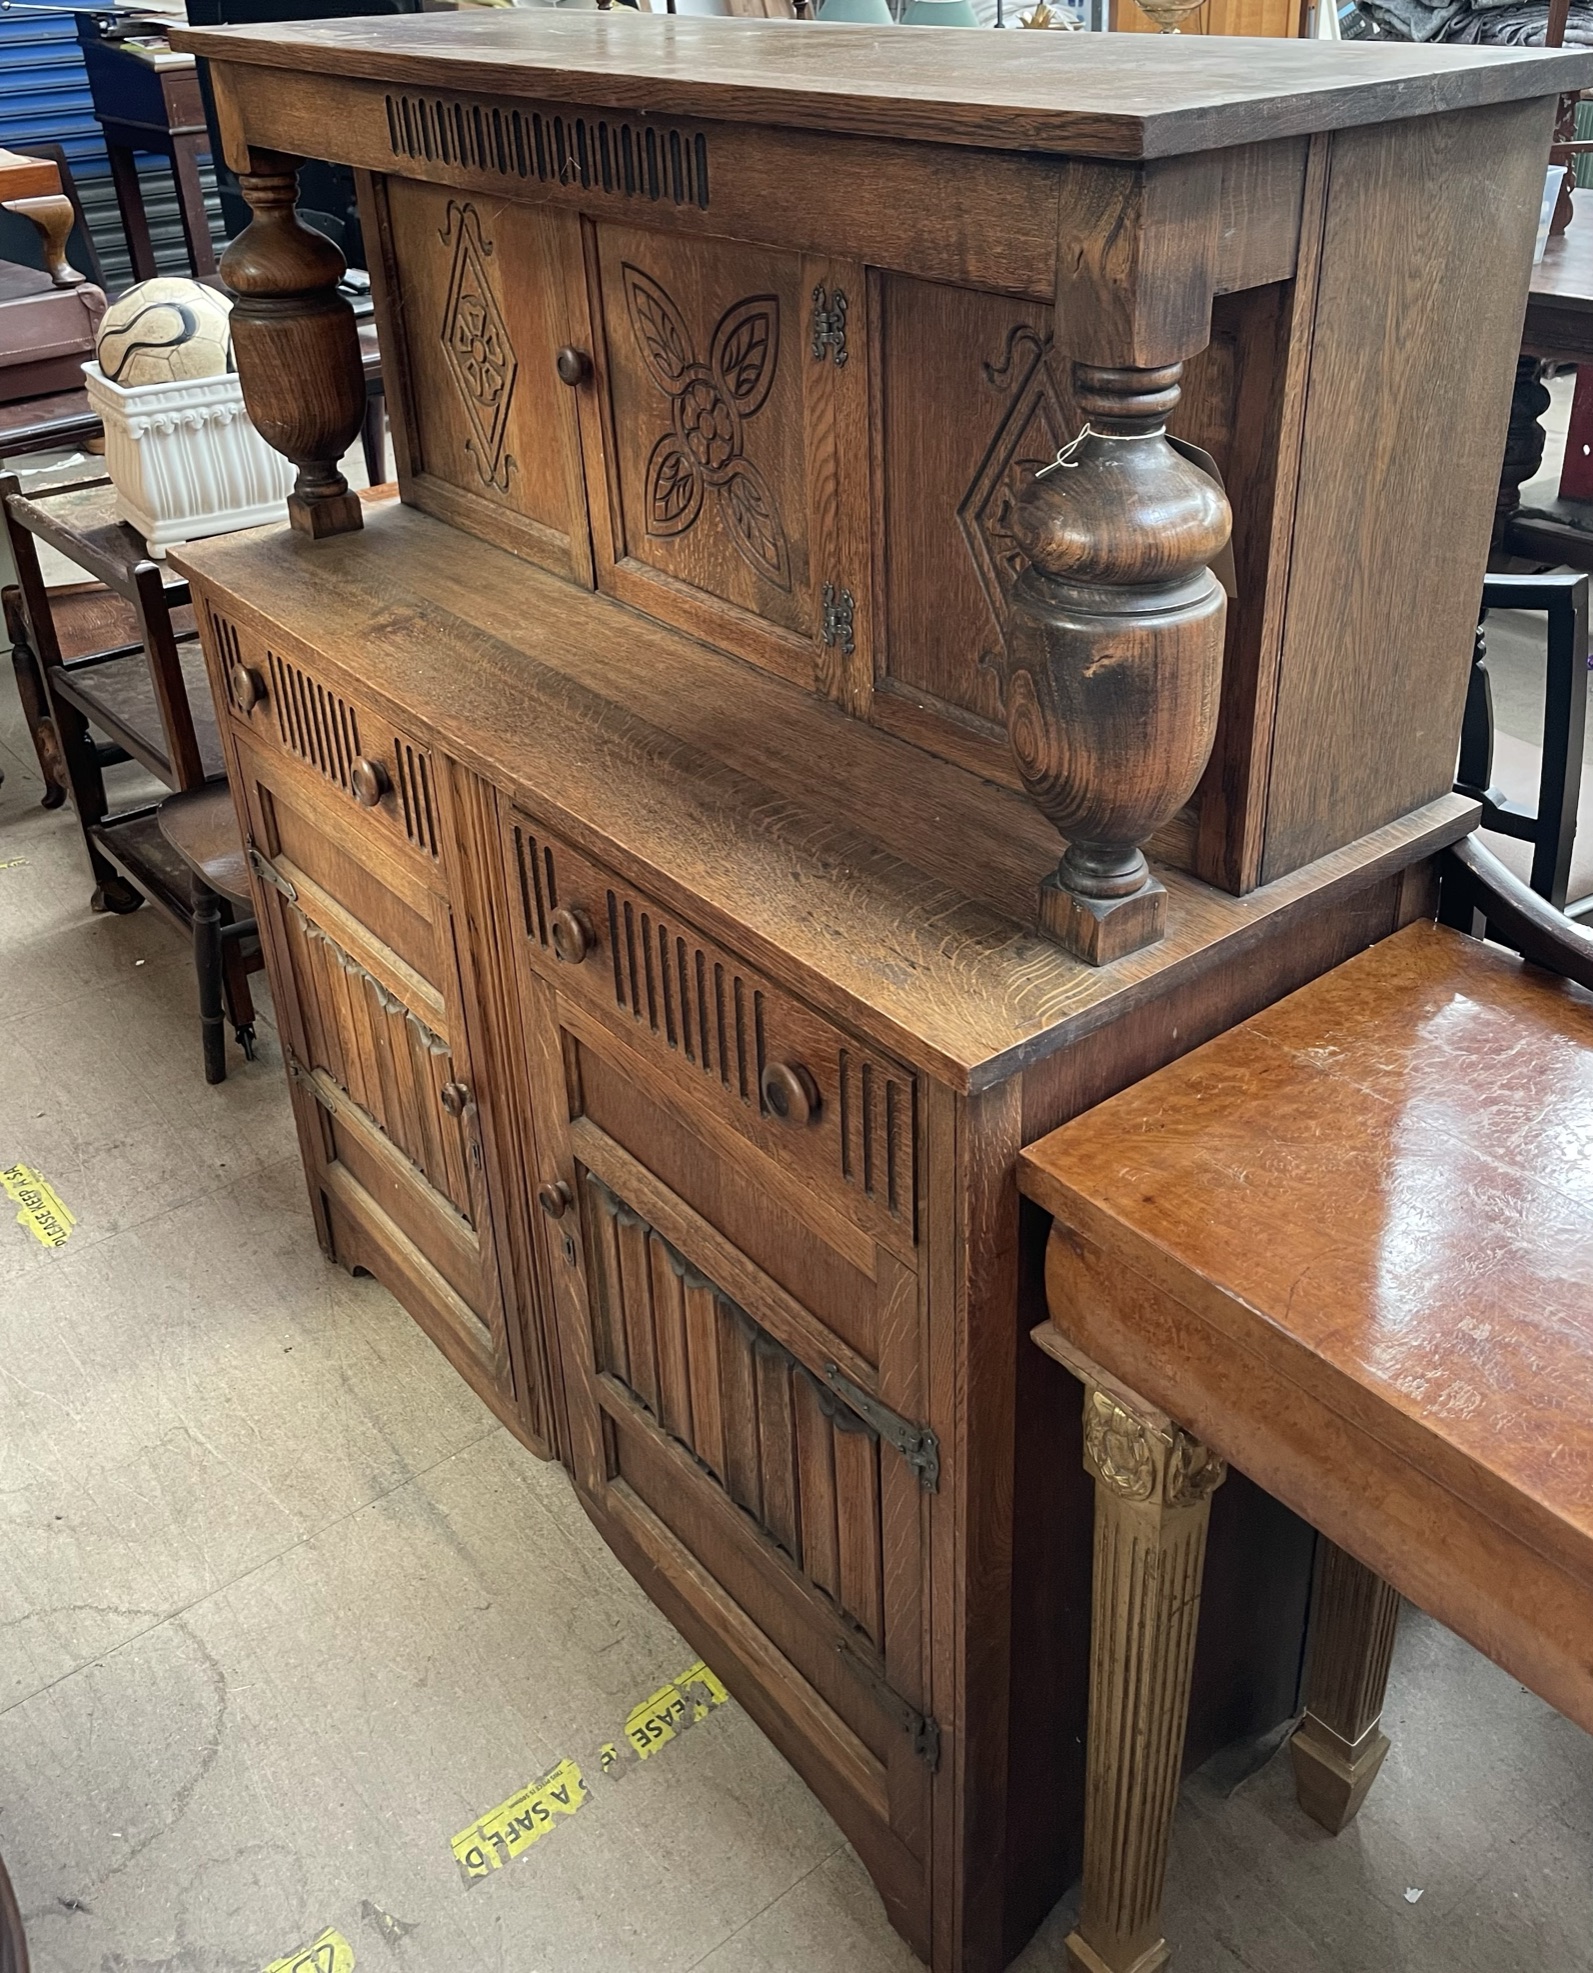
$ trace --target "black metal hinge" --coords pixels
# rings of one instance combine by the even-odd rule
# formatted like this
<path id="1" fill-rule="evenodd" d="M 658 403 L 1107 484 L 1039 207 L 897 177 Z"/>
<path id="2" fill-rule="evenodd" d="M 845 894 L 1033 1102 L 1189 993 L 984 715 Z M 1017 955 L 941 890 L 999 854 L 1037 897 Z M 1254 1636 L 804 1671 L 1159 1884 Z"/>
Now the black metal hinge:
<path id="1" fill-rule="evenodd" d="M 847 1377 L 833 1361 L 825 1365 L 825 1379 L 830 1388 L 885 1440 L 897 1449 L 918 1474 L 922 1487 L 929 1492 L 938 1492 L 940 1461 L 938 1439 L 932 1430 L 908 1421 Z"/>
<path id="2" fill-rule="evenodd" d="M 284 1055 L 287 1069 L 291 1079 L 303 1086 L 316 1102 L 330 1114 L 335 1114 L 331 1099 L 321 1087 L 313 1073 L 300 1062 L 289 1048 L 284 1047 Z"/>
<path id="3" fill-rule="evenodd" d="M 854 636 L 855 599 L 850 591 L 827 582 L 822 587 L 821 641 L 828 647 L 839 646 L 844 655 L 852 655 L 855 649 Z"/>
<path id="4" fill-rule="evenodd" d="M 844 366 L 848 358 L 846 331 L 848 300 L 845 291 L 837 287 L 830 296 L 822 284 L 813 290 L 812 357 L 822 362 L 828 352 L 832 354 L 836 367 Z"/>
<path id="5" fill-rule="evenodd" d="M 914 1754 L 924 1762 L 930 1773 L 936 1772 L 939 1764 L 941 1735 L 938 1723 L 912 1706 L 864 1659 L 844 1641 L 839 1641 L 836 1648 L 846 1669 L 870 1690 L 880 1707 L 910 1738 Z"/>
<path id="6" fill-rule="evenodd" d="M 257 877 L 264 883 L 275 889 L 290 903 L 296 903 L 298 894 L 293 884 L 277 870 L 273 864 L 250 843 L 247 852 L 250 865 Z"/>

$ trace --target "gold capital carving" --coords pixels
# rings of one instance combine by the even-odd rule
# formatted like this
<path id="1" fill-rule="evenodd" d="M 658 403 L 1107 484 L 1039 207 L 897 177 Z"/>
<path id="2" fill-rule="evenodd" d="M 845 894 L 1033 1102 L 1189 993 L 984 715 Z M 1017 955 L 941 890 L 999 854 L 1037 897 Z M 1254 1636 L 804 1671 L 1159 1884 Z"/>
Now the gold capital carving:
<path id="1" fill-rule="evenodd" d="M 1165 1428 L 1133 1411 L 1107 1390 L 1093 1387 L 1087 1392 L 1084 1429 L 1085 1466 L 1098 1484 L 1127 1501 L 1152 1502 L 1172 1508 L 1206 1500 L 1226 1476 L 1226 1461 L 1177 1425 Z"/>

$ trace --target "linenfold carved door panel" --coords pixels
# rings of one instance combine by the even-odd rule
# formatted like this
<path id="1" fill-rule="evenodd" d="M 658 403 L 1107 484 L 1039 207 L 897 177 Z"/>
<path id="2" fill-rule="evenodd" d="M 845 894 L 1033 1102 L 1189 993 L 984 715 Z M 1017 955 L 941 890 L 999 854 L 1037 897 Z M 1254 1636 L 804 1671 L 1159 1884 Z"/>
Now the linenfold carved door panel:
<path id="1" fill-rule="evenodd" d="M 383 244 L 379 274 L 401 308 L 384 307 L 382 335 L 400 476 L 406 500 L 578 581 L 591 582 L 591 556 L 574 389 L 557 374 L 558 351 L 588 343 L 577 219 L 550 206 L 522 204 L 409 180 L 374 180 L 371 195 Z"/>
<path id="2" fill-rule="evenodd" d="M 308 769 L 242 741 L 237 749 L 265 942 L 291 1076 L 296 1115 L 323 1238 L 339 1260 L 367 1268 L 389 1288 L 468 1378 L 506 1410 L 515 1406 L 515 1384 L 493 1236 L 473 1064 L 465 1027 L 450 906 L 432 860 L 387 849 L 366 810 L 337 807 Z"/>
<path id="3" fill-rule="evenodd" d="M 832 599 L 861 591 L 863 570 L 846 564 L 837 539 L 838 481 L 836 403 L 848 332 L 828 314 L 832 266 L 794 253 L 598 223 L 588 230 L 588 274 L 599 316 L 597 396 L 607 468 L 602 482 L 589 470 L 599 585 L 655 615 L 810 685 L 824 647 L 826 583 Z M 861 392 L 866 365 L 859 360 L 852 383 Z"/>
<path id="4" fill-rule="evenodd" d="M 926 1713 L 929 1529 L 939 1474 L 939 1445 L 923 1425 L 919 1279 L 903 1259 L 847 1222 L 796 1174 L 733 1139 L 677 1077 L 631 1046 L 630 1024 L 558 992 L 522 946 L 519 974 L 536 1108 L 537 1182 L 565 1376 L 570 1464 L 581 1499 L 607 1539 L 814 1787 L 866 1861 L 900 1928 L 927 1951 L 930 1794 L 941 1753 L 939 1727 Z"/>

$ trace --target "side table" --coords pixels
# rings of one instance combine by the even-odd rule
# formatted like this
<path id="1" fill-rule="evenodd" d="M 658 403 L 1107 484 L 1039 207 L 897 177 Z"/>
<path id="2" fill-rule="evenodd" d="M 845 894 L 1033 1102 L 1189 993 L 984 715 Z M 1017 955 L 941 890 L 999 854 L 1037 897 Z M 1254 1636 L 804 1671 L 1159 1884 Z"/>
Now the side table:
<path id="1" fill-rule="evenodd" d="M 207 1080 L 220 1081 L 225 1073 L 214 1016 L 223 997 L 240 1047 L 252 1055 L 253 1007 L 246 974 L 264 964 L 242 899 L 247 887 L 226 879 L 226 869 L 244 859 L 241 839 L 225 846 L 207 820 L 200 859 L 189 853 L 192 828 L 165 827 L 160 799 L 112 811 L 103 770 L 108 761 L 136 761 L 179 798 L 226 785 L 224 760 L 187 582 L 176 571 L 151 559 L 138 532 L 117 517 L 114 486 L 98 478 L 24 496 L 14 476 L 0 477 L 0 499 L 19 582 L 4 596 L 18 686 L 44 775 L 72 797 L 94 879 L 92 909 L 123 914 L 150 900 L 193 942 L 205 1028 Z M 45 542 L 93 580 L 65 591 L 47 590 L 39 563 L 38 542 Z M 109 750 L 97 745 L 90 727 L 109 738 Z"/>
<path id="2" fill-rule="evenodd" d="M 197 162 L 211 150 L 194 58 L 161 46 L 117 41 L 115 23 L 106 29 L 99 16 L 81 12 L 76 20 L 95 111 L 105 137 L 118 204 L 128 241 L 135 281 L 153 278 L 157 271 L 135 156 L 138 151 L 159 153 L 170 159 L 191 269 L 196 277 L 215 273 L 217 265 Z"/>

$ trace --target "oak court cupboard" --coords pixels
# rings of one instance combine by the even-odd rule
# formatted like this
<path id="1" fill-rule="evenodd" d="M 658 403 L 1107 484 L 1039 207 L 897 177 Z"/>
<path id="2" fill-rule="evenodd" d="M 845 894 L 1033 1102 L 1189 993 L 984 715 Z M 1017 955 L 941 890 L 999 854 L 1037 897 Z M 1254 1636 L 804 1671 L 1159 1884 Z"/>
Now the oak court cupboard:
<path id="1" fill-rule="evenodd" d="M 1078 1867 L 1091 1508 L 1077 1453 L 1077 1387 L 1035 1349 L 1042 1220 L 1019 1218 L 1018 1150 L 1070 1116 L 1432 909 L 1431 860 L 1475 819 L 1449 785 L 1555 95 L 1593 78 L 1588 57 L 1515 50 L 962 34 L 686 19 L 497 13 L 177 33 L 211 63 L 221 131 L 256 218 L 228 253 L 237 357 L 254 421 L 300 468 L 291 525 L 183 550 L 204 625 L 317 1223 L 327 1253 L 382 1279 L 525 1443 L 564 1462 L 595 1525 L 837 1816 L 905 1938 L 942 1973 L 995 1973 Z M 1191 1757 L 1281 1721 L 1295 1704 L 1311 1533 L 1237 1476 L 1215 1506 Z M 292 217 L 295 160 L 308 155 L 357 170 L 394 425 L 399 497 L 356 498 L 336 470 L 364 404 L 334 251 Z M 1433 376 L 1465 416 L 1432 417 Z"/>

